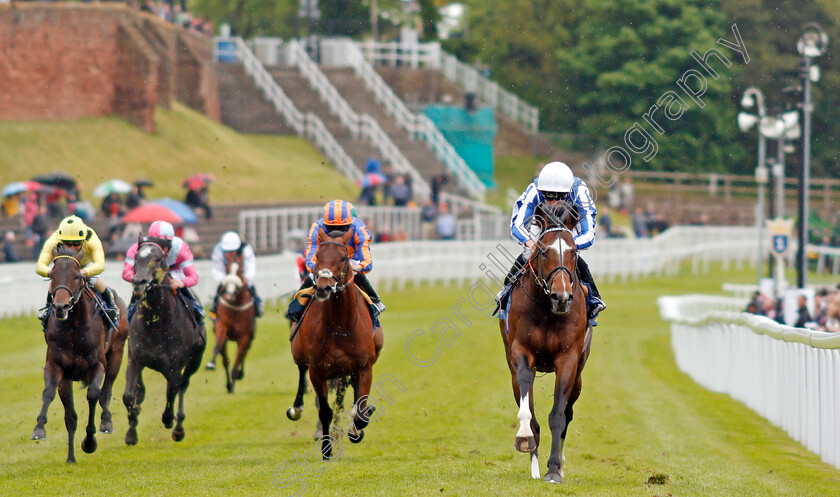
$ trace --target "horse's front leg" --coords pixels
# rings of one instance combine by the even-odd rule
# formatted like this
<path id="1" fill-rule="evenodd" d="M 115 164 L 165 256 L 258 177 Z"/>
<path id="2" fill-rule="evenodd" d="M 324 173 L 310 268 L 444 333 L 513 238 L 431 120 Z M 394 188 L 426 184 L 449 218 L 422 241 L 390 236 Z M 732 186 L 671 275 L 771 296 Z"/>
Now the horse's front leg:
<path id="1" fill-rule="evenodd" d="M 348 438 L 352 443 L 358 443 L 364 438 L 364 429 L 370 423 L 375 407 L 367 404 L 372 384 L 372 367 L 368 366 L 360 371 L 354 378 L 354 403 L 351 415 L 353 422 Z"/>
<path id="2" fill-rule="evenodd" d="M 173 428 L 175 415 L 174 412 L 174 404 L 176 396 L 180 390 L 183 376 L 179 370 L 172 370 L 165 376 L 167 381 L 166 398 L 166 405 L 161 417 L 162 422 L 167 429 Z"/>
<path id="3" fill-rule="evenodd" d="M 237 354 L 232 371 L 232 380 L 237 381 L 244 378 L 244 360 L 246 355 L 250 348 L 252 339 L 251 334 L 244 332 L 242 332 L 237 341 Z"/>
<path id="4" fill-rule="evenodd" d="M 138 441 L 137 432 L 137 427 L 139 415 L 145 395 L 145 387 L 142 380 L 142 371 L 143 367 L 137 360 L 130 357 L 126 373 L 126 384 L 123 398 L 123 402 L 127 410 L 129 426 L 125 438 L 126 445 L 136 445 Z"/>
<path id="5" fill-rule="evenodd" d="M 211 361 L 205 366 L 206 369 L 211 370 L 215 370 L 216 366 L 216 357 L 224 350 L 226 342 L 226 327 L 218 316 L 218 310 L 217 313 L 214 329 L 214 334 L 216 339 L 216 343 Z"/>
<path id="6" fill-rule="evenodd" d="M 56 366 L 52 362 L 48 361 L 45 366 L 44 371 L 44 379 L 45 387 L 42 394 L 42 408 L 37 418 L 37 422 L 31 437 L 32 440 L 46 440 L 45 425 L 47 421 L 47 415 L 48 409 L 56 394 L 56 389 L 63 377 L 62 371 Z"/>
<path id="7" fill-rule="evenodd" d="M 565 459 L 564 452 L 565 438 L 568 425 L 572 418 L 572 406 L 580 392 L 580 379 L 577 374 L 578 370 L 577 360 L 567 356 L 559 356 L 555 361 L 555 371 L 556 377 L 553 408 L 549 414 L 549 424 L 552 435 L 551 451 L 548 463 L 548 471 L 545 477 L 545 481 L 551 483 L 562 483 L 564 478 L 564 471 Z M 576 389 L 576 395 L 572 395 Z"/>
<path id="8" fill-rule="evenodd" d="M 519 427 L 515 437 L 515 449 L 521 452 L 533 452 L 537 447 L 534 428 L 535 424 L 533 408 L 533 385 L 535 376 L 533 359 L 530 354 L 520 353 L 514 356 L 515 385 L 518 390 L 517 402 L 519 407 L 518 413 Z"/>
<path id="9" fill-rule="evenodd" d="M 306 375 L 308 368 L 308 366 L 304 364 L 298 364 L 299 372 L 299 381 L 297 393 L 292 407 L 288 408 L 286 414 L 289 419 L 295 421 L 300 419 L 302 415 L 304 403 L 303 398 L 306 387 Z"/>
<path id="10" fill-rule="evenodd" d="M 101 386 L 105 375 L 105 365 L 100 362 L 96 367 L 91 381 L 88 386 L 86 397 L 89 405 L 89 417 L 86 429 L 86 435 L 83 441 L 82 446 L 83 451 L 87 453 L 94 453 L 97 447 L 97 442 L 95 438 L 96 429 L 95 418 L 95 408 L 100 399 L 102 392 Z"/>
<path id="11" fill-rule="evenodd" d="M 321 455 L 324 460 L 330 460 L 332 453 L 332 443 L 333 439 L 330 434 L 330 428 L 333 416 L 333 412 L 329 405 L 328 396 L 328 385 L 326 380 L 322 378 L 310 369 L 310 378 L 313 388 L 318 400 L 317 405 L 322 436 L 320 437 L 321 443 Z"/>
<path id="12" fill-rule="evenodd" d="M 107 434 L 113 433 L 114 431 L 110 406 L 113 384 L 119 372 L 121 366 L 123 351 L 122 345 L 116 345 L 116 348 L 112 347 L 112 350 L 108 352 L 105 377 L 99 399 L 99 403 L 102 410 L 100 428 L 100 432 Z"/>
<path id="13" fill-rule="evenodd" d="M 68 434 L 68 452 L 67 463 L 76 463 L 74 451 L 74 437 L 77 426 L 77 415 L 74 407 L 72 387 L 72 381 L 68 379 L 63 379 L 59 382 L 58 391 L 59 395 L 65 410 L 65 424 Z"/>

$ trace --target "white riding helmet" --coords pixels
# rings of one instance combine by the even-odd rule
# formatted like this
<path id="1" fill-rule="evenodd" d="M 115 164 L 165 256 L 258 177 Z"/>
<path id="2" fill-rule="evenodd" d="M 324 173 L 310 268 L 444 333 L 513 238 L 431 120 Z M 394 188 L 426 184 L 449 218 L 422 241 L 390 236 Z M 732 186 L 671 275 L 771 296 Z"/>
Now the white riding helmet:
<path id="1" fill-rule="evenodd" d="M 538 180 L 538 189 L 542 191 L 566 193 L 570 192 L 572 188 L 574 180 L 574 176 L 570 168 L 564 163 L 556 161 L 545 165 L 539 175 Z"/>
<path id="2" fill-rule="evenodd" d="M 223 251 L 233 251 L 238 250 L 241 246 L 241 239 L 237 232 L 229 231 L 224 233 L 221 240 L 221 247 Z"/>

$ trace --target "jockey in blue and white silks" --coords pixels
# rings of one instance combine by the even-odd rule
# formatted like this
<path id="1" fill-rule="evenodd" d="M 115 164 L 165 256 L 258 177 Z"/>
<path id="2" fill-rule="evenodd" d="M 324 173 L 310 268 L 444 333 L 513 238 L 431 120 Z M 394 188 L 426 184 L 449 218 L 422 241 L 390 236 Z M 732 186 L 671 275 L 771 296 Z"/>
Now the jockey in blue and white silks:
<path id="1" fill-rule="evenodd" d="M 523 252 L 518 258 L 505 281 L 505 286 L 499 297 L 506 296 L 509 284 L 519 270 L 524 266 L 539 235 L 537 227 L 530 225 L 537 205 L 544 203 L 550 205 L 560 202 L 569 202 L 577 207 L 579 220 L 573 231 L 576 246 L 579 251 L 587 249 L 594 243 L 597 211 L 587 186 L 580 178 L 575 177 L 569 167 L 561 162 L 552 162 L 544 166 L 538 178 L 534 180 L 517 200 L 513 208 L 511 220 L 511 236 L 523 246 Z M 594 319 L 606 307 L 601 298 L 588 267 L 581 257 L 577 257 L 577 272 L 581 280 L 589 286 L 592 291 L 588 304 L 588 314 L 590 319 Z"/>

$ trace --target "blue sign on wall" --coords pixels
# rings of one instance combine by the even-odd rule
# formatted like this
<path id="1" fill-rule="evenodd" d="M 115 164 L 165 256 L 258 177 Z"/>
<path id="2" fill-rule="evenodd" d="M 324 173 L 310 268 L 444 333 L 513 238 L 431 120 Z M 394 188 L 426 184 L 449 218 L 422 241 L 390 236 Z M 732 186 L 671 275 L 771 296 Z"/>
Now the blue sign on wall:
<path id="1" fill-rule="evenodd" d="M 464 108 L 439 105 L 427 106 L 424 112 L 434 123 L 460 156 L 486 186 L 495 188 L 493 156 L 493 143 L 498 129 L 492 108 L 488 107 L 480 108 L 468 113 Z"/>

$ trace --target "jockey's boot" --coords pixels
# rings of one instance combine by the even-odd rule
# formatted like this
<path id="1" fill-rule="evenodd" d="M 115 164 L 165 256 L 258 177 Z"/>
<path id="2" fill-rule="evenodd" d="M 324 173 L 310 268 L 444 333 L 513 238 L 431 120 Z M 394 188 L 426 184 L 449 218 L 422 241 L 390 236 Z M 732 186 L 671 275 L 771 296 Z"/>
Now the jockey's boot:
<path id="1" fill-rule="evenodd" d="M 107 287 L 100 295 L 103 301 L 106 305 L 105 310 L 104 308 L 105 313 L 114 325 L 115 327 L 118 325 L 119 317 L 119 310 L 114 299 L 113 292 L 110 288 L 111 287 Z"/>
<path id="2" fill-rule="evenodd" d="M 358 273 L 354 276 L 354 283 L 369 296 L 374 306 L 380 314 L 386 309 L 386 306 L 382 303 L 380 298 L 373 288 L 369 281 L 364 274 Z"/>
<path id="3" fill-rule="evenodd" d="M 217 291 L 210 309 L 207 313 L 208 317 L 210 317 L 214 322 L 216 319 L 216 315 L 219 302 L 220 295 L 219 290 L 220 292 L 221 286 Z"/>
<path id="4" fill-rule="evenodd" d="M 131 296 L 130 302 L 127 309 L 128 312 L 127 317 L 128 321 L 130 322 L 133 316 L 136 311 L 138 299 L 132 292 L 132 298 Z"/>
<path id="5" fill-rule="evenodd" d="M 46 303 L 45 307 L 41 311 L 38 316 L 38 318 L 41 322 L 42 326 L 42 331 L 46 333 L 46 323 L 51 311 L 52 298 L 52 294 L 48 292 Z"/>
<path id="6" fill-rule="evenodd" d="M 497 293 L 496 298 L 497 305 L 502 309 L 504 306 L 503 299 L 508 292 L 508 289 L 513 280 L 516 275 L 525 264 L 528 259 L 523 251 L 517 258 L 505 278 L 503 288 Z"/>
<path id="7" fill-rule="evenodd" d="M 588 301 L 587 310 L 588 319 L 592 320 L 596 318 L 600 312 L 606 309 L 606 306 L 601 297 L 587 264 L 583 260 L 580 256 L 577 259 L 577 272 L 579 277 L 584 283 L 588 284 L 591 290 L 591 294 L 587 300 Z"/>
<path id="8" fill-rule="evenodd" d="M 264 314 L 264 307 L 262 299 L 257 295 L 256 291 L 254 286 L 250 286 L 249 289 L 253 298 L 256 311 L 256 317 L 262 317 Z"/>

